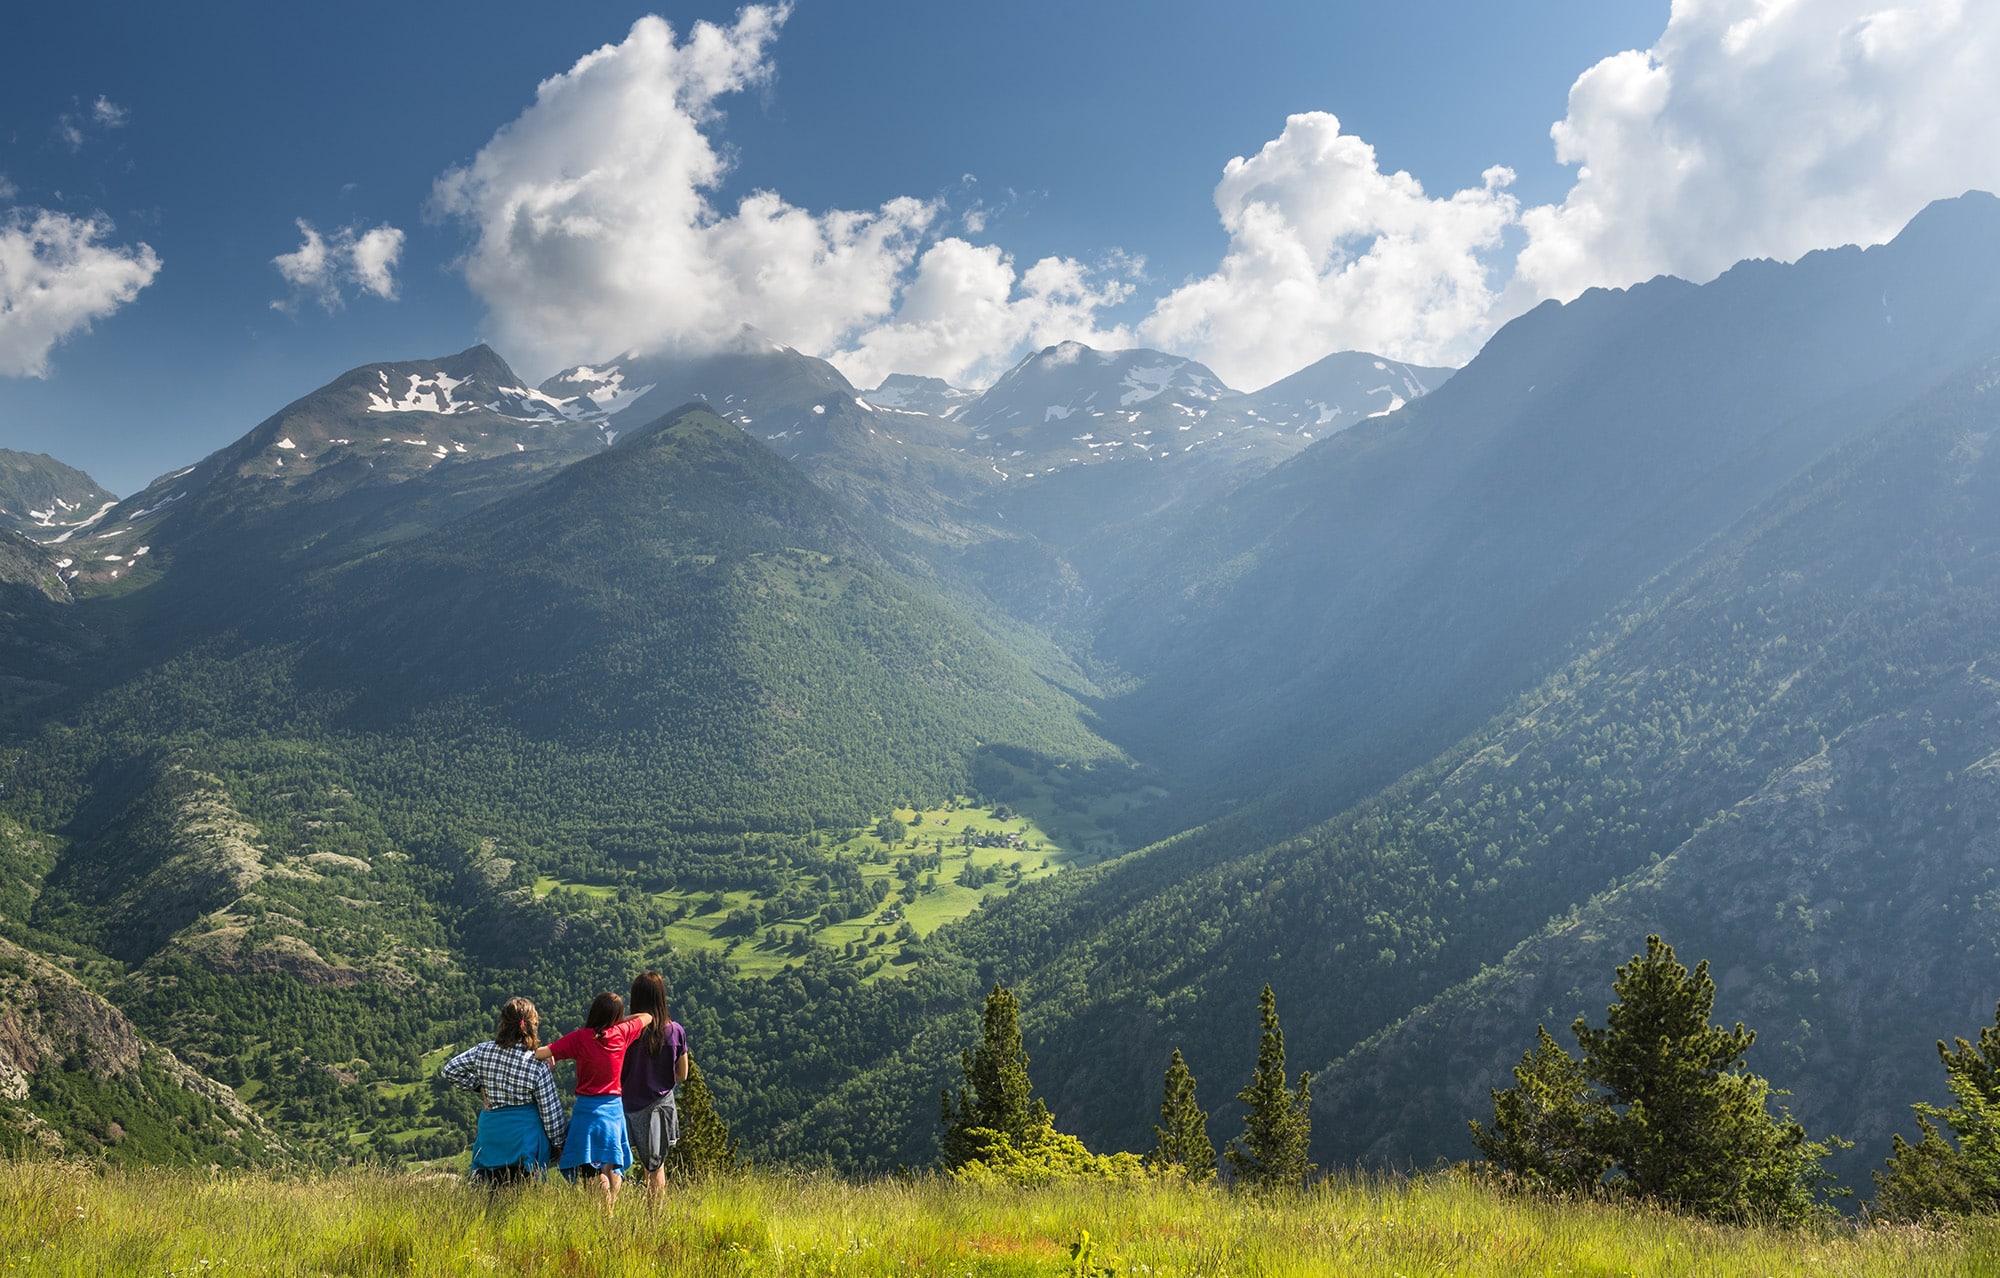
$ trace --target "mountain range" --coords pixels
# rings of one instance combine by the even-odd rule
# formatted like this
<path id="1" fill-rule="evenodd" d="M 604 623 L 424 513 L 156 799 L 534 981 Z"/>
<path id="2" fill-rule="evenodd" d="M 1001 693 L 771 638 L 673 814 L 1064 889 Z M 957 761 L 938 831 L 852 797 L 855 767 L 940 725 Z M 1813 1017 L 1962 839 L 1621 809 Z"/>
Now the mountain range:
<path id="1" fill-rule="evenodd" d="M 1194 361 L 1156 351 L 1045 347 L 979 393 L 903 375 L 861 392 L 832 366 L 746 330 L 716 352 L 616 356 L 527 386 L 491 349 L 360 368 L 284 408 L 230 445 L 120 501 L 50 459 L 0 453 L 0 720 L 7 839 L 0 961 L 55 965 L 159 1067 L 142 1085 L 190 1117 L 229 1108 L 232 1157 L 427 1159 L 460 1149 L 470 1111 L 422 1083 L 439 1050 L 478 1035 L 496 999 L 525 989 L 565 1024 L 596 989 L 658 964 L 732 1123 L 764 1155 L 878 1169 L 935 1155 L 935 1101 L 994 979 L 1020 992 L 1035 1076 L 1062 1124 L 1098 1146 L 1145 1147 L 1167 1053 L 1181 1046 L 1218 1114 L 1254 1054 L 1256 991 L 1275 985 L 1294 1063 L 1314 1069 L 1319 1161 L 1405 1164 L 1471 1155 L 1464 1127 L 1532 1038 L 1602 1004 L 1612 968 L 1655 930 L 1717 970 L 1722 1013 L 1764 1030 L 1753 1056 L 1809 1125 L 1859 1142 L 1842 1169 L 1856 1182 L 1936 1081 L 1930 1043 L 1984 1023 L 2000 944 L 1989 903 L 2000 709 L 1993 676 L 2000 493 L 2000 200 L 1976 193 L 1930 207 L 1891 242 L 1550 302 L 1510 323 L 1458 372 L 1344 352 L 1247 395 Z M 85 1101 L 132 1085 L 39 1052 L 0 1078 L 15 1131 L 95 1151 L 118 1148 Z M 127 1146 L 131 1157 L 210 1157 L 159 1132 Z M 1015 851 L 974 854 L 976 833 L 1011 821 Z"/>

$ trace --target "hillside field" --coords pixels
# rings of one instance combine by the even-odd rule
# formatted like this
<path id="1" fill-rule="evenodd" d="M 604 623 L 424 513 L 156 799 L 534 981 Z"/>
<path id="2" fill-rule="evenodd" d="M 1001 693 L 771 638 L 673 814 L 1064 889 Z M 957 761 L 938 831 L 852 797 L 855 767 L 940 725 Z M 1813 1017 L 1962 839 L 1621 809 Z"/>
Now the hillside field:
<path id="1" fill-rule="evenodd" d="M 1299 1276 L 1532 1275 L 1894 1275 L 2000 1274 L 2000 1222 L 1980 1221 L 1945 1230 L 1830 1224 L 1812 1233 L 1724 1227 L 1603 1204 L 1562 1204 L 1514 1198 L 1450 1173 L 1413 1180 L 1333 1180 L 1302 1196 L 1263 1199 L 1169 1181 L 1116 1187 L 981 1191 L 936 1178 L 865 1183 L 763 1172 L 673 1188 L 657 1206 L 631 1191 L 608 1217 L 593 1196 L 558 1183 L 490 1195 L 450 1177 L 371 1172 L 279 1177 L 172 1170 L 94 1170 L 77 1164 L 15 1163 L 0 1171 L 0 1270 L 65 1278 L 105 1274 L 378 1275 L 556 1274 L 823 1275 L 1080 1275 Z"/>
<path id="2" fill-rule="evenodd" d="M 860 890 L 848 893 L 854 912 L 839 920 L 822 913 L 834 884 L 816 884 L 806 872 L 792 872 L 780 890 L 659 891 L 650 894 L 672 920 L 656 940 L 661 949 L 716 952 L 727 958 L 741 975 L 768 977 L 779 973 L 816 947 L 830 950 L 870 980 L 902 970 L 922 952 L 907 946 L 1023 885 L 1095 861 L 1119 849 L 1115 837 L 1099 822 L 1144 800 L 1143 793 L 1118 791 L 1077 806 L 1061 806 L 1051 787 L 1029 776 L 1010 785 L 1019 806 L 960 798 L 930 809 L 897 808 L 870 827 L 817 833 L 838 864 L 852 867 Z M 613 900 L 619 888 L 543 875 L 533 885 L 537 900 L 558 891 L 586 899 Z"/>

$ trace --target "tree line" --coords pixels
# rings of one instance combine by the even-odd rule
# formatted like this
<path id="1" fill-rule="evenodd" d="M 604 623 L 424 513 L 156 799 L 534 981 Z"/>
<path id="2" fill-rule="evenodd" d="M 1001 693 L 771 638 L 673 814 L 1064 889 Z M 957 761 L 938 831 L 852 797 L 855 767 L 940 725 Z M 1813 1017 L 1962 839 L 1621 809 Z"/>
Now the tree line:
<path id="1" fill-rule="evenodd" d="M 1707 1219 L 1799 1224 L 1824 1214 L 1848 1191 L 1833 1186 L 1823 1160 L 1850 1143 L 1831 1135 L 1815 1139 L 1773 1099 L 1784 1095 L 1746 1064 L 1755 1031 L 1710 1022 L 1716 991 L 1705 959 L 1689 970 L 1659 936 L 1648 936 L 1645 951 L 1616 969 L 1604 1025 L 1580 1018 L 1570 1027 L 1580 1054 L 1572 1054 L 1543 1027 L 1513 1073 L 1513 1086 L 1492 1090 L 1493 1119 L 1468 1123 L 1483 1163 L 1476 1169 L 1508 1189 L 1543 1194 L 1627 1199 Z M 1165 1071 L 1155 1145 L 1148 1154 L 1093 1154 L 1077 1137 L 1055 1130 L 1053 1116 L 1030 1084 L 1015 992 L 997 983 L 986 997 L 980 1042 L 961 1054 L 962 1085 L 941 1095 L 941 1164 L 952 1175 L 977 1182 L 1038 1183 L 1070 1178 L 1121 1179 L 1160 1174 L 1206 1181 L 1224 1173 L 1234 1186 L 1255 1192 L 1303 1188 L 1318 1169 L 1309 1161 L 1311 1074 L 1287 1080 L 1284 1041 L 1272 988 L 1262 987 L 1257 1063 L 1237 1098 L 1244 1106 L 1244 1130 L 1218 1154 L 1188 1066 L 1176 1047 Z M 1937 1043 L 1953 1104 L 1916 1103 L 1917 1141 L 1897 1136 L 1886 1166 L 1874 1174 L 1873 1216 L 1902 1221 L 2000 1212 L 2000 1010 L 1977 1039 Z"/>

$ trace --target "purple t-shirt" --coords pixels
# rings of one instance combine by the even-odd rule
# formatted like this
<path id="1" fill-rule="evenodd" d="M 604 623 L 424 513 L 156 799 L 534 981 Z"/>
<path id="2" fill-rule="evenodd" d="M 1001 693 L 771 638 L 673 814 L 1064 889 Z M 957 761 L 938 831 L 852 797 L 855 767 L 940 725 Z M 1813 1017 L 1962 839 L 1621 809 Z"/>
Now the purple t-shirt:
<path id="1" fill-rule="evenodd" d="M 645 1109 L 673 1090 L 675 1085 L 676 1061 L 688 1052 L 685 1028 L 677 1022 L 668 1020 L 658 1056 L 648 1056 L 643 1035 L 634 1039 L 625 1054 L 621 1075 L 623 1107 L 628 1113 Z"/>

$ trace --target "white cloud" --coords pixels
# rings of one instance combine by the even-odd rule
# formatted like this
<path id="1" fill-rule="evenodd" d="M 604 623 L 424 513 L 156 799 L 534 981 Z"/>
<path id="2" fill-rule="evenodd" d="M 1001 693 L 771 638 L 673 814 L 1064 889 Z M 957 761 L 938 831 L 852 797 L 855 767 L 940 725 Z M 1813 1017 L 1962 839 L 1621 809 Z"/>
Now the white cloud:
<path id="1" fill-rule="evenodd" d="M 1298 116 L 1254 158 L 1231 161 L 1214 197 L 1231 242 L 1220 268 L 1163 298 L 1138 330 L 1145 340 L 1204 358 L 1228 379 L 1251 386 L 1339 347 L 1360 347 L 1415 360 L 1465 358 L 1499 323 L 1547 297 L 1569 299 L 1591 286 L 1625 286 L 1665 272 L 1704 282 L 1744 257 L 1792 259 L 1818 247 L 1885 241 L 1929 201 L 1974 189 L 1999 190 L 2000 6 L 1953 0 L 1676 0 L 1665 32 L 1650 50 L 1617 53 L 1585 71 L 1572 86 L 1566 118 L 1551 128 L 1558 161 L 1578 168 L 1563 202 L 1519 210 L 1504 190 L 1512 174 L 1491 168 L 1484 187 L 1430 200 L 1407 174 L 1382 175 L 1367 144 L 1340 134 L 1333 116 Z M 1526 241 L 1511 265 L 1493 260 L 1503 229 L 1518 221 Z M 1507 283 L 1496 297 L 1484 271 L 1490 264 Z"/>
<path id="2" fill-rule="evenodd" d="M 938 376 L 959 385 L 984 385 L 1009 368 L 1022 346 L 1042 346 L 1074 338 L 1100 347 L 1130 345 L 1132 335 L 1124 329 L 1099 330 L 1096 311 L 1126 300 L 1134 287 L 1124 276 L 1134 273 L 1138 263 L 1114 262 L 1106 269 L 1093 270 L 1071 259 L 1045 258 L 1018 274 L 1012 261 L 997 246 L 980 246 L 952 236 L 926 248 L 892 318 L 866 330 L 830 358 L 860 387 L 874 386 L 893 371 Z"/>
<path id="3" fill-rule="evenodd" d="M 470 228 L 462 272 L 488 309 L 495 338 L 530 369 L 636 350 L 716 347 L 751 323 L 786 343 L 830 357 L 864 387 L 891 371 L 926 373 L 976 385 L 1010 366 L 1023 347 L 1075 339 L 1102 346 L 1142 342 L 1203 359 L 1233 384 L 1255 388 L 1343 347 L 1440 364 L 1467 359 L 1499 323 L 1541 299 L 1670 272 L 1704 280 L 1743 256 L 1793 257 L 1814 247 L 1887 238 L 1929 199 L 2000 184 L 2000 75 L 2000 7 L 1960 0 L 1678 0 L 1656 45 L 1606 59 L 1580 76 L 1553 136 L 1559 161 L 1579 167 L 1563 202 L 1522 210 L 1507 167 L 1489 167 L 1478 185 L 1432 197 L 1409 172 L 1384 171 L 1373 148 L 1326 113 L 1295 114 L 1258 153 L 1229 161 L 1212 195 L 1229 244 L 1217 267 L 1158 297 L 1132 326 L 1104 324 L 1106 310 L 1131 301 L 1142 275 L 1118 256 L 1096 267 L 1058 256 L 1021 267 L 1000 246 L 976 243 L 996 222 L 969 173 L 953 201 L 895 198 L 869 211 L 807 211 L 766 190 L 718 207 L 730 160 L 711 136 L 722 98 L 772 80 L 770 53 L 789 8 L 751 5 L 728 26 L 697 22 L 683 37 L 656 16 L 539 85 L 533 105 L 434 186 L 434 208 Z M 308 237 L 279 267 L 316 281 L 341 247 Z M 391 294 L 393 251 L 369 274 L 354 242 L 346 249 L 353 282 Z"/>
<path id="4" fill-rule="evenodd" d="M 50 350 L 59 342 L 118 310 L 153 281 L 161 262 L 149 245 L 111 246 L 100 243 L 114 228 L 102 217 L 83 218 L 52 211 L 16 209 L 0 222 L 0 375 L 47 377 Z"/>
<path id="5" fill-rule="evenodd" d="M 838 351 L 893 315 L 897 297 L 941 211 L 937 202 L 899 196 L 870 211 L 807 212 L 769 191 L 755 191 L 726 212 L 711 199 L 730 163 L 708 134 L 722 97 L 769 81 L 774 71 L 765 54 L 790 12 L 785 7 L 749 6 L 727 27 L 698 21 L 683 40 L 658 16 L 639 19 L 622 42 L 597 49 L 539 86 L 534 104 L 490 139 L 469 164 L 446 172 L 434 186 L 435 208 L 468 224 L 474 239 L 461 264 L 469 284 L 486 304 L 499 341 L 527 368 L 542 369 L 626 350 L 707 349 L 729 342 L 747 322 L 788 344 L 817 353 Z"/>
<path id="6" fill-rule="evenodd" d="M 55 129 L 55 136 L 72 151 L 80 151 L 88 139 L 86 125 L 101 130 L 117 129 L 125 126 L 129 118 L 128 112 L 104 95 L 99 95 L 88 108 L 61 114 Z"/>
<path id="7" fill-rule="evenodd" d="M 1233 385 L 1261 387 L 1337 349 L 1360 348 L 1419 362 L 1455 361 L 1469 356 L 1483 337 L 1495 294 L 1488 284 L 1489 257 L 1517 213 L 1517 202 L 1506 190 L 1515 175 L 1503 167 L 1488 168 L 1481 186 L 1433 199 L 1408 172 L 1382 173 L 1371 145 L 1341 131 L 1337 117 L 1319 112 L 1290 116 L 1282 133 L 1252 157 L 1231 159 L 1213 196 L 1231 244 L 1217 271 L 1170 292 L 1139 326 L 1140 336 L 1152 344 L 1200 358 Z"/>
<path id="8" fill-rule="evenodd" d="M 404 231 L 386 224 L 363 231 L 356 224 L 339 229 L 330 241 L 303 218 L 295 221 L 303 238 L 299 249 L 274 257 L 271 262 L 292 289 L 291 297 L 272 301 L 271 308 L 291 313 L 302 299 L 314 300 L 330 313 L 343 307 L 347 286 L 389 301 L 398 297 L 394 271 L 399 262 L 405 238 Z"/>
<path id="9" fill-rule="evenodd" d="M 657 16 L 639 19 L 623 42 L 598 49 L 538 87 L 535 103 L 493 137 L 469 164 L 446 173 L 435 185 L 435 206 L 470 225 L 475 238 L 462 263 L 467 280 L 489 309 L 497 338 L 525 368 L 546 368 L 626 350 L 706 349 L 730 342 L 747 323 L 792 346 L 830 356 L 864 387 L 895 370 L 977 380 L 1002 372 L 1025 341 L 1127 340 L 1125 331 L 1100 332 L 1092 317 L 1131 293 L 1122 259 L 1101 270 L 1053 257 L 1021 269 L 1000 249 L 941 234 L 941 202 L 901 196 L 869 211 L 807 212 L 768 190 L 752 193 L 727 212 L 710 199 L 730 167 L 708 133 L 722 96 L 767 82 L 774 72 L 766 54 L 789 10 L 752 5 L 728 28 L 697 22 L 683 41 Z M 976 204 L 962 223 L 974 235 L 984 227 L 985 206 Z"/>
<path id="10" fill-rule="evenodd" d="M 1559 161 L 1579 166 L 1575 184 L 1561 204 L 1528 209 L 1521 218 L 1528 235 L 1505 308 L 1513 312 L 1543 297 L 1570 298 L 1591 285 L 1626 285 L 1664 272 L 1704 281 L 1744 257 L 1794 258 L 1816 247 L 1887 240 L 1928 201 L 1974 188 L 2000 189 L 2000 75 L 2000 6 L 1968 0 L 1680 0 L 1655 46 L 1606 58 L 1580 76 L 1570 91 L 1567 117 L 1551 129 Z"/>
<path id="11" fill-rule="evenodd" d="M 354 277 L 363 290 L 383 299 L 392 300 L 398 295 L 393 272 L 399 261 L 405 237 L 401 230 L 385 224 L 368 230 L 355 239 L 349 251 Z"/>

